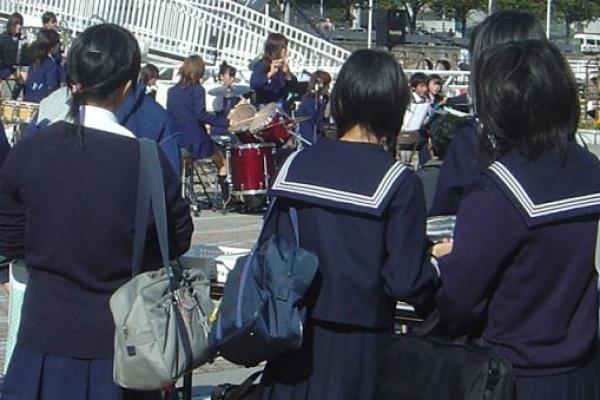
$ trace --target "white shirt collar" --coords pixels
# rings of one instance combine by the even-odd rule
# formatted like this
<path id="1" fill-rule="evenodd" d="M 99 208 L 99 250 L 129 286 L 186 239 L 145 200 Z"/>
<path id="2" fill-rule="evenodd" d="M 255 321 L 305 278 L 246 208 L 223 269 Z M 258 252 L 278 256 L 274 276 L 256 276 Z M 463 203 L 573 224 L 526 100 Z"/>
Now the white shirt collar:
<path id="1" fill-rule="evenodd" d="M 119 124 L 115 115 L 115 114 L 108 110 L 99 107 L 88 105 L 82 106 L 83 118 L 83 126 L 89 128 L 112 133 L 126 137 L 135 138 L 134 134 L 126 128 Z"/>

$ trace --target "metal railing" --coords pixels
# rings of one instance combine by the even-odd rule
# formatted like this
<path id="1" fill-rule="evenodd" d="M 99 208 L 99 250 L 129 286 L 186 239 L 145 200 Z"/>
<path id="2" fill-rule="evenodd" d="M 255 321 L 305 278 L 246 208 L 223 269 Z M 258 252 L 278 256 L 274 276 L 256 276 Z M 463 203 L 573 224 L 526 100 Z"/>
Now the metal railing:
<path id="1" fill-rule="evenodd" d="M 80 32 L 99 21 L 115 23 L 132 31 L 140 41 L 148 43 L 150 51 L 177 58 L 191 54 L 199 54 L 209 62 L 226 60 L 236 66 L 247 67 L 248 63 L 262 53 L 264 41 L 269 32 L 281 32 L 289 39 L 289 52 L 290 64 L 297 69 L 339 66 L 349 54 L 348 51 L 327 41 L 267 16 L 232 0 L 29 0 L 0 0 L 0 12 L 9 13 L 16 11 L 39 18 L 46 11 L 53 11 L 75 32 Z"/>

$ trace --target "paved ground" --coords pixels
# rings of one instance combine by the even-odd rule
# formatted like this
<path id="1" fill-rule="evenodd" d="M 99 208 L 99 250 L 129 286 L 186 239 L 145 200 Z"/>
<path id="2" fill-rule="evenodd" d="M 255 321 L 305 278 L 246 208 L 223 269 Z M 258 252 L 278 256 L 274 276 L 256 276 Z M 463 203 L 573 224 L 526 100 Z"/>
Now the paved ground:
<path id="1" fill-rule="evenodd" d="M 207 244 L 222 245 L 231 247 L 250 248 L 256 238 L 262 222 L 262 215 L 230 213 L 223 215 L 222 213 L 203 210 L 199 218 L 194 218 L 195 229 L 192 240 L 193 244 Z M 222 359 L 217 359 L 214 363 L 203 366 L 195 371 L 193 375 L 193 390 L 194 400 L 207 399 L 214 385 L 222 383 L 238 383 L 242 381 L 253 372 L 260 368 L 248 369 L 234 365 Z M 6 341 L 6 336 L 8 297 L 6 292 L 0 287 L 0 373 L 4 369 L 4 353 Z"/>

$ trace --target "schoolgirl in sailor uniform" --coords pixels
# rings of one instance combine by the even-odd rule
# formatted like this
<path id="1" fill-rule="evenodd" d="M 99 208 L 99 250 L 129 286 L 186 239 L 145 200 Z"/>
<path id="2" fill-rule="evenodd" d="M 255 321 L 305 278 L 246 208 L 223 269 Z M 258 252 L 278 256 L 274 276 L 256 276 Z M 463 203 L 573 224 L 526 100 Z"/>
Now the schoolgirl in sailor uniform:
<path id="1" fill-rule="evenodd" d="M 315 144 L 289 156 L 274 181 L 271 194 L 276 196 L 275 211 L 267 226 L 267 233 L 278 230 L 291 239 L 291 231 L 288 222 L 288 206 L 297 207 L 301 246 L 318 254 L 319 270 L 306 299 L 309 311 L 305 340 L 301 349 L 283 355 L 267 362 L 258 397 L 262 399 L 293 399 L 336 400 L 373 399 L 383 351 L 392 331 L 395 299 L 411 302 L 422 315 L 430 311 L 437 277 L 434 267 L 426 255 L 425 210 L 422 187 L 418 179 L 410 170 L 394 159 L 381 143 L 393 147 L 396 133 L 400 128 L 409 97 L 408 87 L 402 69 L 388 53 L 369 50 L 360 50 L 352 54 L 341 69 L 332 97 L 334 117 L 337 123 L 339 140 L 321 139 Z"/>
<path id="2" fill-rule="evenodd" d="M 440 256 L 452 247 L 451 254 L 438 258 L 442 282 L 437 300 L 441 324 L 455 334 L 481 334 L 485 344 L 512 363 L 515 371 L 515 400 L 600 400 L 600 359 L 598 355 L 598 302 L 597 275 L 594 263 L 600 208 L 600 161 L 574 141 L 580 112 L 576 83 L 568 65 L 557 48 L 546 40 L 508 43 L 488 52 L 475 63 L 476 106 L 486 134 L 496 146 L 489 153 L 492 162 L 462 201 L 457 220 L 454 245 L 446 243 L 434 246 L 434 254 Z"/>
<path id="3" fill-rule="evenodd" d="M 78 37 L 70 51 L 67 62 L 69 78 L 74 89 L 71 113 L 73 123 L 61 121 L 50 125 L 38 134 L 24 139 L 13 148 L 0 171 L 0 254 L 8 258 L 25 258 L 30 277 L 24 301 L 17 343 L 4 381 L 1 398 L 7 400 L 97 400 L 160 399 L 160 392 L 132 392 L 116 386 L 112 377 L 114 325 L 108 302 L 114 291 L 131 278 L 134 215 L 137 195 L 139 144 L 132 132 L 118 124 L 114 112 L 126 96 L 127 90 L 137 78 L 141 57 L 137 41 L 131 33 L 115 25 L 103 24 L 90 27 Z M 169 241 L 174 254 L 181 254 L 188 249 L 193 228 L 187 203 L 180 196 L 179 181 L 165 156 L 159 151 L 164 180 L 169 229 Z M 157 268 L 160 264 L 156 238 L 149 237 L 146 246 L 144 267 Z"/>
<path id="4" fill-rule="evenodd" d="M 58 34 L 53 30 L 44 29 L 39 32 L 37 41 L 31 47 L 32 64 L 29 70 L 25 83 L 23 101 L 38 103 L 54 91 L 60 87 L 65 80 L 65 71 L 56 58 L 59 53 L 60 39 Z"/>
<path id="5" fill-rule="evenodd" d="M 474 184 L 485 167 L 481 162 L 478 136 L 479 124 L 473 117 L 467 124 L 462 124 L 457 130 L 454 138 L 446 154 L 441 170 L 432 206 L 430 210 L 430 215 L 455 215 L 458 211 L 461 200 L 467 192 L 469 187 Z M 502 10 L 491 15 L 475 28 L 472 34 L 469 49 L 472 61 L 476 61 L 485 51 L 503 43 L 530 39 L 537 40 L 542 40 L 546 39 L 544 28 L 538 19 L 528 11 L 514 10 Z"/>
<path id="6" fill-rule="evenodd" d="M 263 58 L 253 66 L 250 82 L 250 86 L 255 92 L 255 96 L 256 103 L 259 107 L 273 102 L 278 104 L 279 108 L 285 112 L 289 112 L 287 101 L 290 89 L 294 87 L 297 82 L 296 78 L 290 71 L 287 61 L 287 52 L 288 40 L 284 35 L 277 33 L 270 33 L 266 39 Z"/>
<path id="7" fill-rule="evenodd" d="M 298 128 L 298 133 L 305 139 L 311 143 L 315 143 L 318 139 L 324 135 L 325 116 L 324 114 L 328 99 L 329 85 L 331 82 L 331 78 L 330 74 L 324 71 L 316 71 L 311 77 L 309 81 L 307 90 L 295 113 L 295 117 L 307 117 L 307 120 L 299 123 Z"/>

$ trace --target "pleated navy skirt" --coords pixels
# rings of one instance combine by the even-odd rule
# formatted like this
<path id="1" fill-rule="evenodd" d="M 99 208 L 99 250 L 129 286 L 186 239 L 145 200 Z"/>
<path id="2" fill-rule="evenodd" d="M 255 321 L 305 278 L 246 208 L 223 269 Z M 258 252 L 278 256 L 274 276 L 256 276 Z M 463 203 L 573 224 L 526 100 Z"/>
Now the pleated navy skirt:
<path id="1" fill-rule="evenodd" d="M 381 360 L 385 347 L 391 336 L 391 331 L 375 331 L 351 326 L 313 321 L 312 325 L 307 326 L 306 339 L 301 349 L 283 355 L 267 363 L 258 392 L 258 399 L 267 400 L 366 400 L 374 397 Z"/>
<path id="2" fill-rule="evenodd" d="M 136 392 L 123 389 L 114 384 L 112 377 L 112 360 L 81 359 L 34 352 L 17 345 L 12 356 L 5 379 L 1 400 L 8 400 L 156 400 L 160 399 L 160 391 L 146 392 Z"/>
<path id="3" fill-rule="evenodd" d="M 583 367 L 565 373 L 546 376 L 539 376 L 515 377 L 515 396 L 514 400 L 600 400 L 600 357 L 596 357 L 591 363 Z"/>

